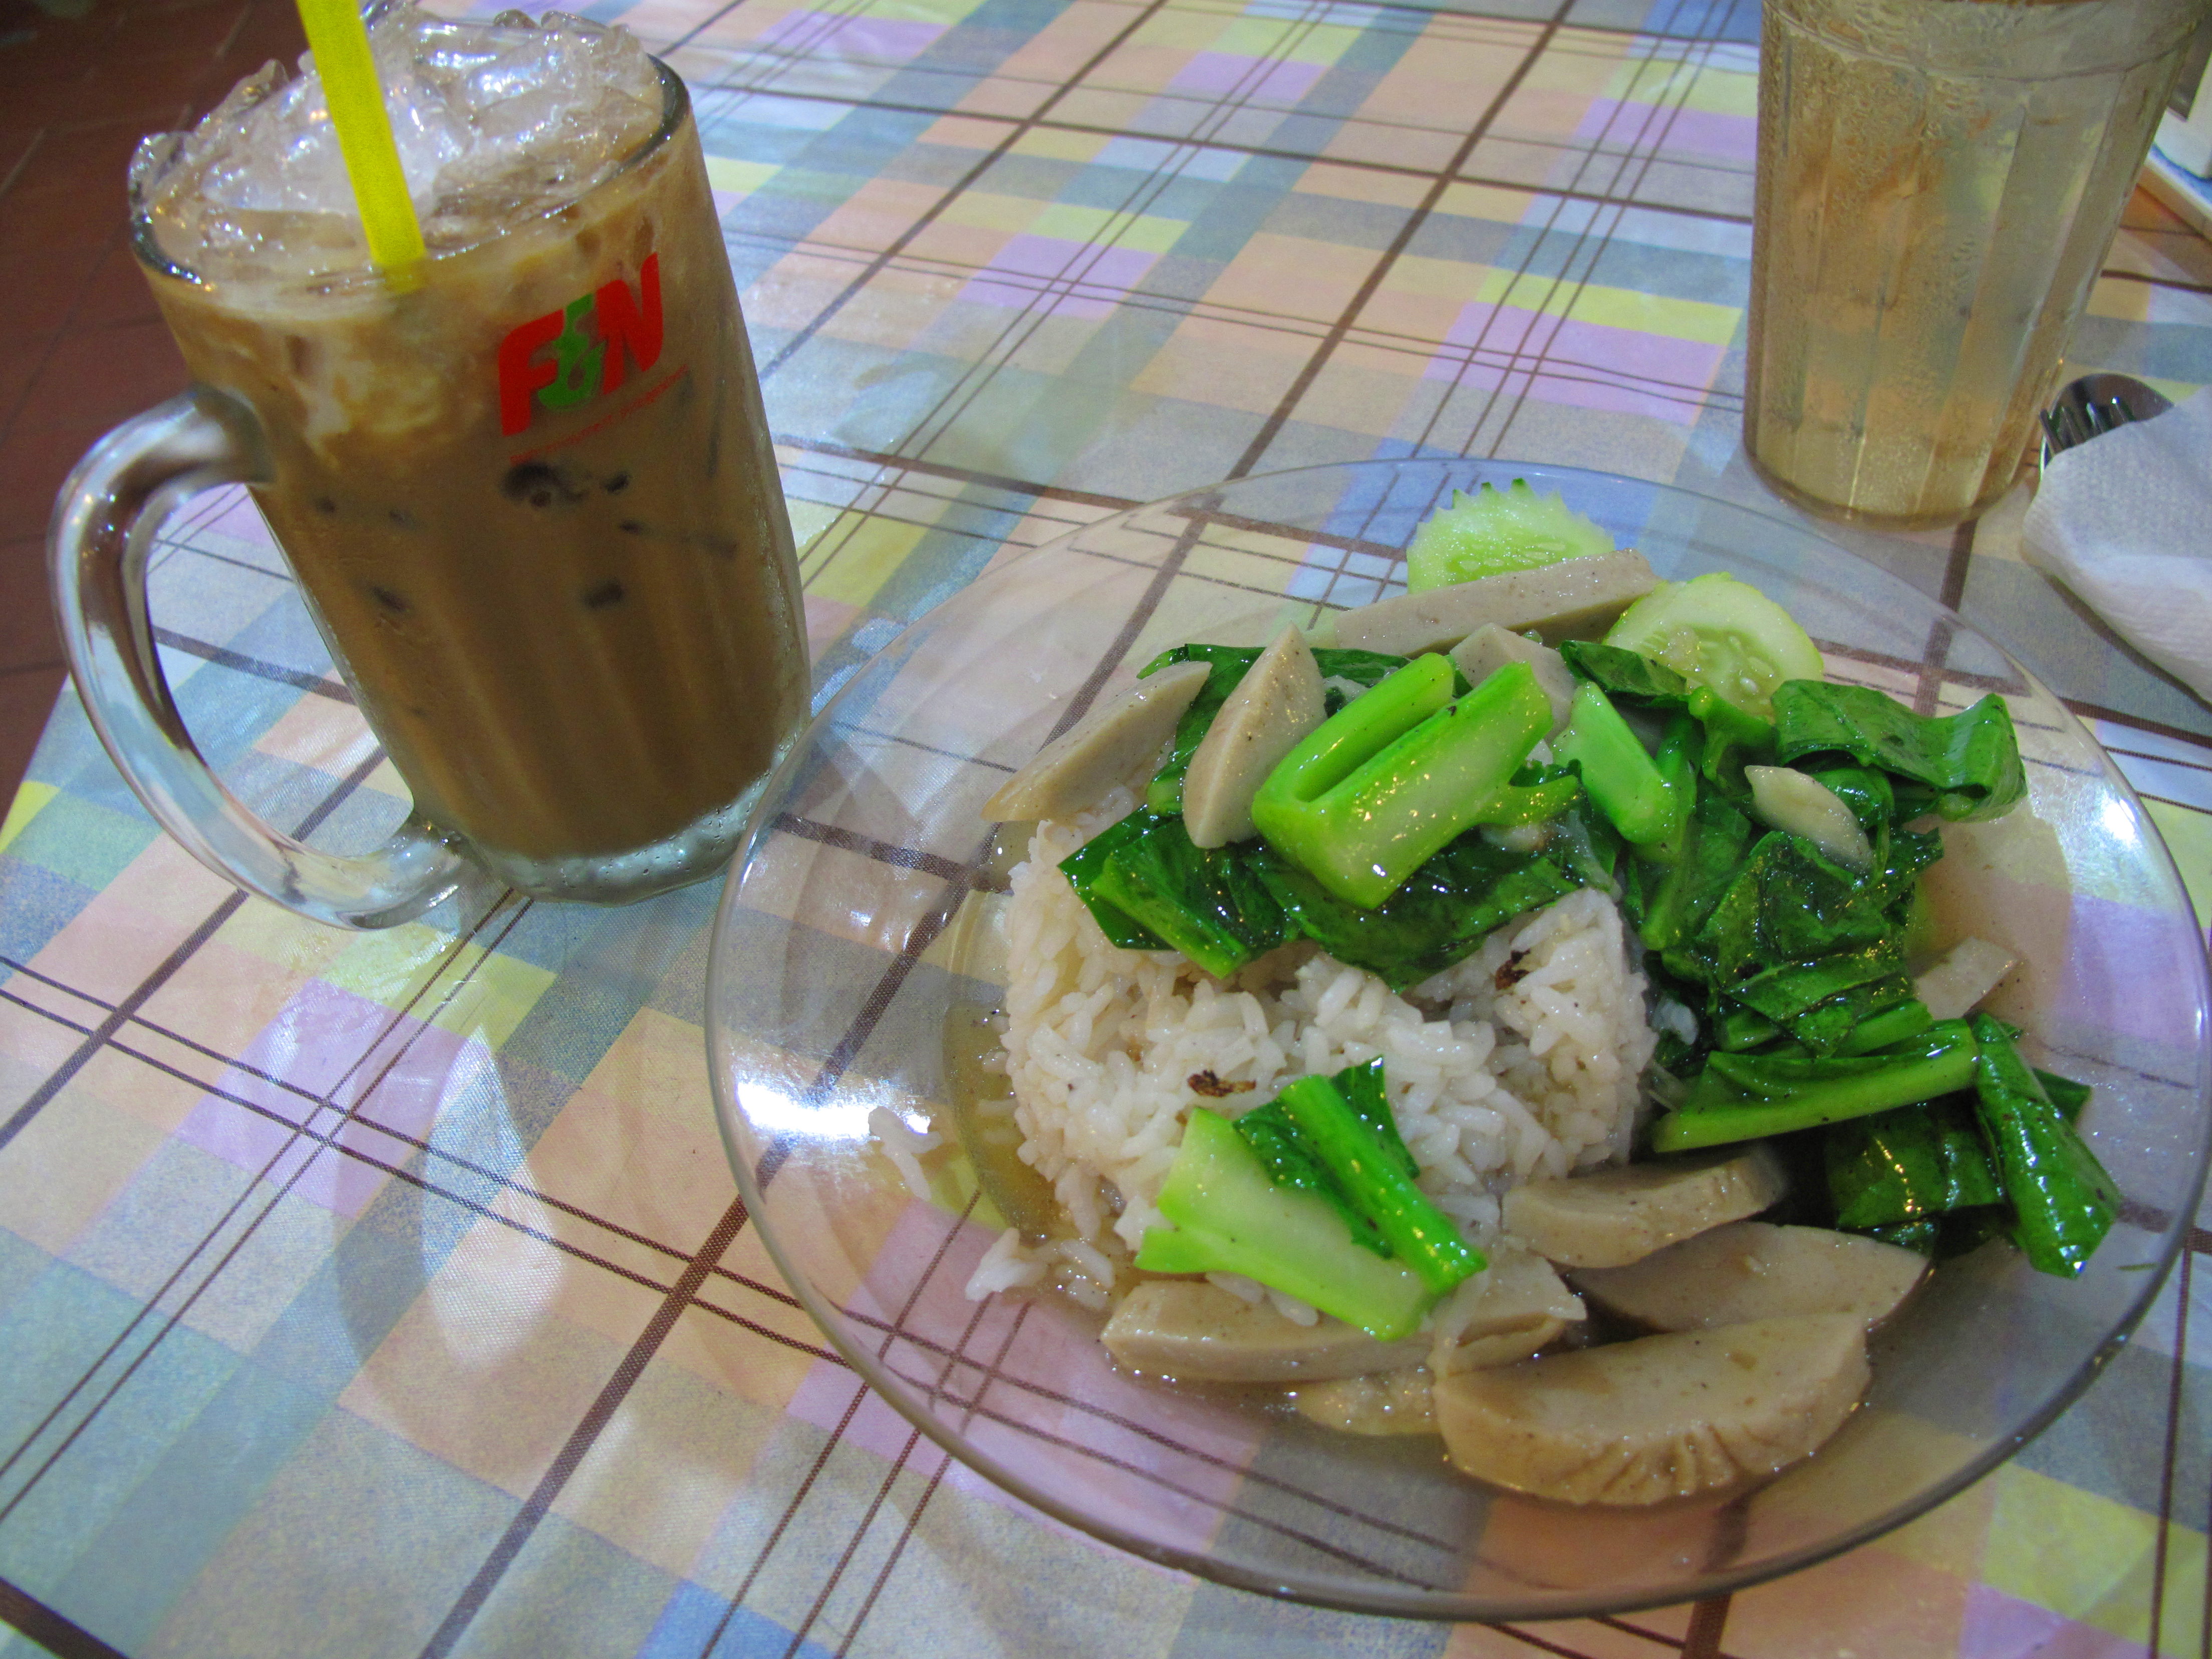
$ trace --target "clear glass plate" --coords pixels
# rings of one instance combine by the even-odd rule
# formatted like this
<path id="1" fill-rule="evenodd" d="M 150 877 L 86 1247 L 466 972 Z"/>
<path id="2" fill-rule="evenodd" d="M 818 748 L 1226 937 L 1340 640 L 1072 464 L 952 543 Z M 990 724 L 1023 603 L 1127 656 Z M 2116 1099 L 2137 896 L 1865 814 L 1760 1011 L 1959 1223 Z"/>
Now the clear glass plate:
<path id="1" fill-rule="evenodd" d="M 993 571 L 909 628 L 842 686 L 771 783 L 728 883 L 712 945 L 708 1041 L 722 1127 L 753 1226 L 836 1347 L 897 1410 L 987 1481 L 1104 1540 L 1224 1583 L 1336 1607 L 1453 1620 L 1579 1616 L 1719 1594 L 1848 1549 L 1925 1510 L 1988 1471 L 2073 1401 L 2148 1305 L 2196 1212 L 2207 1157 L 2206 954 L 2182 884 L 2140 804 L 2092 738 L 2033 675 L 1953 613 L 1807 530 L 1674 489 L 1574 470 L 1470 460 L 1330 465 L 1233 482 L 1110 518 Z M 1975 933 L 2011 946 L 2025 963 L 1992 1006 L 2027 1030 L 2037 1061 L 2096 1085 L 2083 1128 L 2126 1195 L 2121 1222 L 2078 1281 L 2037 1275 L 2002 1244 L 1944 1264 L 1875 1340 L 1870 1396 L 1825 1450 L 1753 1489 L 1644 1510 L 1575 1510 L 1486 1489 L 1450 1472 L 1432 1437 L 1346 1437 L 1249 1397 L 1171 1390 L 1115 1372 L 1096 1340 L 1101 1316 L 1053 1295 L 963 1296 L 983 1249 L 1035 1200 L 1016 1177 L 980 1187 L 969 1151 L 1002 1167 L 1006 1152 L 959 1138 L 955 1105 L 1003 1082 L 978 1066 L 1001 982 L 993 924 L 1011 859 L 976 808 L 1066 718 L 1169 646 L 1192 640 L 1251 644 L 1402 585 L 1402 546 L 1449 489 L 1519 477 L 1563 496 L 1672 578 L 1728 569 L 1783 602 L 1821 645 L 1832 678 L 1878 686 L 1924 712 L 1949 712 L 1994 690 L 2009 702 L 2027 757 L 2030 799 L 1996 824 L 1953 826 L 1929 884 L 1944 939 Z M 918 1197 L 870 1137 L 877 1110 L 945 1135 Z"/>

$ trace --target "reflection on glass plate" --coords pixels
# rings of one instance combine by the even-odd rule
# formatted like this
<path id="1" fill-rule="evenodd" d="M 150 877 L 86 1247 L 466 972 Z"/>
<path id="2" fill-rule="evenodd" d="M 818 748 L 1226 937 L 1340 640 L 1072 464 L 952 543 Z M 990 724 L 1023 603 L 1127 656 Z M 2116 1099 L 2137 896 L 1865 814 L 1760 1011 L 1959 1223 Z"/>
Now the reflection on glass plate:
<path id="1" fill-rule="evenodd" d="M 1480 461 L 1333 465 L 1234 482 L 1112 518 L 999 568 L 903 633 L 842 689 L 773 782 L 729 882 L 713 946 L 708 1040 L 723 1128 L 754 1225 L 836 1346 L 896 1409 L 961 1459 L 950 1479 L 975 1500 L 1017 1496 L 1114 1544 L 1231 1584 L 1338 1607 L 1453 1620 L 1562 1617 L 1717 1595 L 1858 1543 L 1930 1507 L 1993 1466 L 2069 1402 L 2146 1308 L 2194 1212 L 2206 1160 L 2206 963 L 2197 926 L 2168 856 L 2126 784 L 2057 699 L 1995 645 L 1923 595 L 1802 529 L 1670 488 L 1577 471 Z M 961 1108 L 1005 1084 L 981 1064 L 1000 988 L 993 922 L 1018 846 L 1001 848 L 976 808 L 1061 722 L 1166 647 L 1192 640 L 1252 644 L 1401 586 L 1401 553 L 1416 524 L 1453 489 L 1517 477 L 1555 490 L 1671 578 L 1726 568 L 1784 603 L 1820 644 L 1832 678 L 1877 686 L 1926 713 L 1948 713 L 1994 690 L 2009 701 L 2028 764 L 2029 802 L 1996 824 L 1951 826 L 1930 891 L 1944 938 L 1978 933 L 2024 960 L 1994 1010 L 2029 1030 L 2037 1059 L 2096 1086 L 2083 1127 L 2126 1195 L 2122 1220 L 2081 1280 L 2041 1277 L 2000 1247 L 1945 1264 L 1876 1340 L 1869 1399 L 1820 1455 L 1753 1490 L 1639 1512 L 1575 1510 L 1486 1490 L 1450 1473 L 1434 1439 L 1346 1437 L 1235 1394 L 1171 1391 L 1115 1372 L 1095 1339 L 1102 1317 L 1055 1296 L 963 1297 L 975 1263 L 1005 1225 L 1033 1224 L 1042 1192 Z M 943 1139 L 921 1158 L 927 1197 L 915 1193 L 870 1135 L 884 1113 Z"/>

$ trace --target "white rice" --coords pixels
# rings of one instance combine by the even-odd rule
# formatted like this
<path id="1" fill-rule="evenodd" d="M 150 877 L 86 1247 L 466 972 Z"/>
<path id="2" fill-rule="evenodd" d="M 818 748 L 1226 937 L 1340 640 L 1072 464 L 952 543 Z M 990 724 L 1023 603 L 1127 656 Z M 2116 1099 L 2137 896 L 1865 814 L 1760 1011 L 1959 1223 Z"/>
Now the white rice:
<path id="1" fill-rule="evenodd" d="M 1608 896 L 1583 889 L 1499 929 L 1469 958 L 1400 996 L 1376 975 L 1295 946 L 1219 981 L 1176 953 L 1121 951 L 1106 939 L 1057 866 L 1089 836 L 1126 815 L 1134 803 L 1119 790 L 1074 823 L 1039 824 L 1026 861 L 1012 872 L 1005 1047 L 1024 1158 L 1051 1183 L 1078 1238 L 1125 1257 L 1160 1217 L 1155 1203 L 1191 1105 L 1203 1103 L 1233 1115 L 1265 1102 L 1293 1079 L 1383 1057 L 1392 1110 L 1430 1194 L 1477 1243 L 1496 1233 L 1499 1196 L 1513 1185 L 1626 1158 L 1634 1129 L 1642 1074 L 1656 1039 L 1645 1023 L 1644 980 L 1631 969 L 1620 915 Z M 979 1280 L 1003 1277 L 1018 1257 L 1002 1238 Z"/>
<path id="2" fill-rule="evenodd" d="M 867 1120 L 871 1134 L 879 1149 L 890 1160 L 911 1193 L 926 1202 L 932 1199 L 931 1188 L 919 1158 L 942 1144 L 942 1138 L 933 1133 L 917 1132 L 889 1108 L 879 1106 L 872 1109 Z"/>
<path id="3" fill-rule="evenodd" d="M 967 1299 L 978 1301 L 994 1292 L 1038 1283 L 1046 1273 L 1045 1263 L 1024 1251 L 1019 1229 L 1009 1226 L 998 1236 L 979 1262 L 966 1286 Z"/>

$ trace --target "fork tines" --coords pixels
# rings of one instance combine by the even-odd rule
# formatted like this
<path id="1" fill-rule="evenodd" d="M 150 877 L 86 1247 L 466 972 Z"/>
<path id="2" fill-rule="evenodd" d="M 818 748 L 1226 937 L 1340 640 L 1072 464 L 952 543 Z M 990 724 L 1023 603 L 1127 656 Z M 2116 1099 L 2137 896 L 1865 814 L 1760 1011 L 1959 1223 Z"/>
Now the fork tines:
<path id="1" fill-rule="evenodd" d="M 2066 400 L 2042 412 L 2040 418 L 2053 453 L 2060 452 L 2128 423 L 2133 418 L 2127 405 L 2118 396 L 2097 399 Z"/>

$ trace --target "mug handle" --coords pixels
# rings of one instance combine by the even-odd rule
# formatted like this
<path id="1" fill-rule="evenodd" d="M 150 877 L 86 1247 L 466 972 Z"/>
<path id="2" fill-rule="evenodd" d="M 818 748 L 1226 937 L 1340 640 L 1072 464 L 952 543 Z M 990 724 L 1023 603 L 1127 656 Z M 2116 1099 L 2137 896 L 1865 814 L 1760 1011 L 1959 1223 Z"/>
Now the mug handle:
<path id="1" fill-rule="evenodd" d="M 357 858 L 320 853 L 271 828 L 234 798 L 207 765 L 182 721 L 157 656 L 147 596 L 148 561 L 162 522 L 190 497 L 217 485 L 268 482 L 270 467 L 258 427 L 245 404 L 221 392 L 198 386 L 107 433 L 81 460 L 61 490 L 49 535 L 50 571 L 61 634 L 78 690 L 95 730 L 125 778 L 160 825 L 209 868 L 243 888 L 313 920 L 356 929 L 393 925 L 420 915 L 454 890 L 469 867 L 453 845 L 410 817 L 381 848 Z"/>

